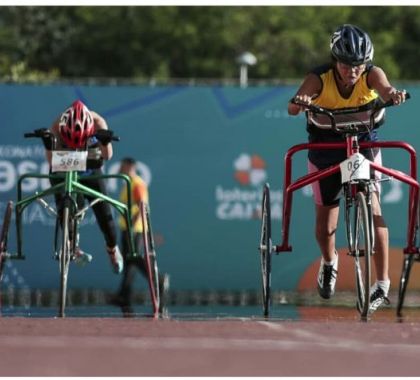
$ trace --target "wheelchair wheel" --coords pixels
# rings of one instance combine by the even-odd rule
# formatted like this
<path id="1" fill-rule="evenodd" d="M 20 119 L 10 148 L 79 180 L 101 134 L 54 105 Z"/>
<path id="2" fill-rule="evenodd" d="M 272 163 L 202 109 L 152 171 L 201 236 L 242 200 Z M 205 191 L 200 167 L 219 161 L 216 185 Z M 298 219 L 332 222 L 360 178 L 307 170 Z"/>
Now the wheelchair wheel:
<path id="1" fill-rule="evenodd" d="M 414 255 L 412 254 L 405 254 L 404 256 L 402 272 L 401 274 L 400 281 L 398 297 L 397 308 L 397 315 L 398 317 L 402 317 L 402 310 L 405 298 L 405 295 L 410 275 L 411 270 L 414 260 Z"/>
<path id="2" fill-rule="evenodd" d="M 271 257 L 272 251 L 271 228 L 271 217 L 270 194 L 270 188 L 268 183 L 264 185 L 261 213 L 261 226 L 260 243 L 259 247 L 261 264 L 262 284 L 262 294 L 263 314 L 266 318 L 269 316 L 271 303 Z"/>
<path id="3" fill-rule="evenodd" d="M 350 255 L 354 257 L 355 265 L 356 284 L 357 304 L 357 308 L 362 318 L 367 318 L 369 312 L 370 302 L 371 274 L 371 262 L 373 242 L 373 223 L 371 211 L 367 204 L 366 195 L 362 192 L 357 192 L 354 207 L 347 207 L 346 214 L 347 238 L 349 243 Z"/>
<path id="4" fill-rule="evenodd" d="M 142 202 L 141 207 L 141 214 L 143 225 L 143 235 L 144 259 L 145 259 L 148 276 L 148 280 L 150 292 L 154 315 L 155 319 L 158 316 L 161 309 L 161 297 L 159 287 L 159 275 L 153 236 L 152 228 L 149 210 L 147 205 Z"/>
<path id="5" fill-rule="evenodd" d="M 8 234 L 12 215 L 13 203 L 12 201 L 9 201 L 6 207 L 0 234 L 0 282 L 2 279 L 4 266 L 7 256 Z"/>
<path id="6" fill-rule="evenodd" d="M 71 251 L 70 228 L 71 223 L 70 216 L 70 207 L 65 204 L 62 215 L 62 220 L 61 229 L 57 228 L 56 230 L 59 234 L 61 238 L 59 244 L 59 255 L 60 281 L 59 306 L 59 317 L 65 317 L 65 312 L 67 293 L 68 274 L 71 257 Z"/>
<path id="7" fill-rule="evenodd" d="M 404 304 L 406 291 L 408 284 L 413 263 L 416 261 L 419 261 L 419 254 L 404 254 L 403 265 L 400 280 L 398 296 L 397 307 L 397 317 L 400 318 L 402 317 L 402 309 Z M 420 207 L 417 213 L 417 218 L 414 237 L 413 240 L 413 246 L 418 246 L 419 233 L 420 213 Z"/>

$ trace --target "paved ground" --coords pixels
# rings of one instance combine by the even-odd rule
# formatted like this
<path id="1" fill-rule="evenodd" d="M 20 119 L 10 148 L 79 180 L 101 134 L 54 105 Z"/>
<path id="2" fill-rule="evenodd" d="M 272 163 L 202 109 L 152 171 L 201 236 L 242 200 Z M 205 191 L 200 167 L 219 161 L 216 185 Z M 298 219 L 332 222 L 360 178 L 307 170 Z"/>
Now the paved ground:
<path id="1" fill-rule="evenodd" d="M 116 318 L 36 318 L 4 317 L 0 319 L 0 376 L 363 376 L 419 376 L 417 362 L 420 352 L 420 320 L 415 317 L 399 324 L 386 313 L 369 322 L 360 322 L 353 316 L 340 318 L 324 308 L 313 308 L 300 320 L 251 320 L 247 318 L 196 320 L 156 320 L 141 318 L 130 319 Z"/>

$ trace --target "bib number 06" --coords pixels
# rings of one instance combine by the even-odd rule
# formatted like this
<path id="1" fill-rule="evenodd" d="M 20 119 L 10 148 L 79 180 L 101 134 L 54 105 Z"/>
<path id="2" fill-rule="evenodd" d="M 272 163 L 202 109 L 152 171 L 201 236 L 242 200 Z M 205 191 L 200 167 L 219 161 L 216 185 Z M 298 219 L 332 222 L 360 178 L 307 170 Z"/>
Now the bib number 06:
<path id="1" fill-rule="evenodd" d="M 342 183 L 347 183 L 356 180 L 364 179 L 366 180 L 370 179 L 370 161 L 360 153 L 356 153 L 349 158 L 344 161 L 340 164 L 341 178 Z"/>
<path id="2" fill-rule="evenodd" d="M 52 172 L 80 171 L 85 171 L 86 169 L 87 155 L 87 151 L 52 151 Z"/>

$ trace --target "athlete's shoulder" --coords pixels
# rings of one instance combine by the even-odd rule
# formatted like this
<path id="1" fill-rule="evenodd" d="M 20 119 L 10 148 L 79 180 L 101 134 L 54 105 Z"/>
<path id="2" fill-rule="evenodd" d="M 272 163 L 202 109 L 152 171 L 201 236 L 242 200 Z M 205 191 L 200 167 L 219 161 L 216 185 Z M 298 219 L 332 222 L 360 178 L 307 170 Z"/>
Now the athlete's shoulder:
<path id="1" fill-rule="evenodd" d="M 386 78 L 386 75 L 383 69 L 380 67 L 370 64 L 366 69 L 364 73 L 366 80 L 366 82 L 369 88 L 372 88 L 372 84 L 383 79 L 384 78 Z"/>
<path id="2" fill-rule="evenodd" d="M 382 69 L 380 67 L 376 66 L 371 63 L 367 63 L 369 64 L 366 64 L 366 67 L 364 71 L 364 74 L 368 75 L 372 72 L 375 72 L 382 71 Z"/>
<path id="3" fill-rule="evenodd" d="M 320 65 L 313 68 L 310 72 L 310 73 L 320 76 L 332 70 L 333 68 L 333 67 L 332 63 L 327 63 Z"/>

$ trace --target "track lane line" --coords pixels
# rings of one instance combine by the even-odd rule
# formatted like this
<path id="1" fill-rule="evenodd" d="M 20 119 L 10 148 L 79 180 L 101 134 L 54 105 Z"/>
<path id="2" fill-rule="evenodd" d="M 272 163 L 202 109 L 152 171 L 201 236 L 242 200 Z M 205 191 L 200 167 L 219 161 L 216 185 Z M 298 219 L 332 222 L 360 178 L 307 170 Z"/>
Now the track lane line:
<path id="1" fill-rule="evenodd" d="M 276 339 L 251 339 L 229 338 L 195 337 L 145 337 L 134 338 L 128 337 L 122 337 L 117 340 L 113 337 L 94 337 L 38 336 L 5 337 L 0 336 L 0 342 L 6 352 L 13 348 L 20 349 L 69 349 L 70 345 L 81 349 L 142 349 L 147 350 L 151 349 L 166 350 L 217 350 L 264 351 L 286 350 L 305 351 L 321 351 L 364 352 L 368 351 L 373 354 L 411 355 L 417 358 L 420 349 L 418 344 L 358 342 L 360 341 L 338 339 L 321 342 L 310 339 L 303 341 Z"/>

